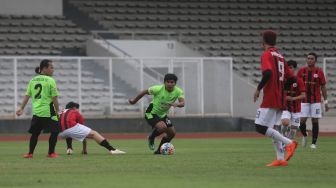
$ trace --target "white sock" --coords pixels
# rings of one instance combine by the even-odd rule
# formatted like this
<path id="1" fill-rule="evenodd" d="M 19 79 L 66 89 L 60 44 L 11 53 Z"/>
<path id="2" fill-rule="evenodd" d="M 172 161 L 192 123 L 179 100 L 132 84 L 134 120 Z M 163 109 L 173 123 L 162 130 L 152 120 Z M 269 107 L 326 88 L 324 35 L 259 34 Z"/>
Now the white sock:
<path id="1" fill-rule="evenodd" d="M 297 130 L 295 129 L 297 128 L 291 128 L 289 134 L 288 133 L 288 138 L 293 140 L 295 138 Z"/>
<path id="2" fill-rule="evenodd" d="M 286 145 L 290 144 L 292 141 L 289 139 L 280 134 L 279 132 L 271 128 L 268 128 L 265 135 L 277 141 L 279 141 L 285 144 Z"/>
<path id="3" fill-rule="evenodd" d="M 276 152 L 277 160 L 284 160 L 284 150 L 281 142 L 279 141 L 275 141 L 277 140 L 272 139 L 272 142 L 274 146 Z"/>

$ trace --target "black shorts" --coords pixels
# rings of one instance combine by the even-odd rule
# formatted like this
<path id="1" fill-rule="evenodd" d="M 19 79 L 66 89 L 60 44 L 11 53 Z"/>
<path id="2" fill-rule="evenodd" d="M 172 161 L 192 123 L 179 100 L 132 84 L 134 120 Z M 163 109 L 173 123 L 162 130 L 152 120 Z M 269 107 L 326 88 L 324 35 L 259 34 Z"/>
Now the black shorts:
<path id="1" fill-rule="evenodd" d="M 167 127 L 171 127 L 174 125 L 170 122 L 172 121 L 166 116 L 162 118 L 161 119 L 158 115 L 154 114 L 151 114 L 151 111 L 153 107 L 153 106 L 152 102 L 148 107 L 146 111 L 146 113 L 145 118 L 148 124 L 153 128 L 154 128 L 157 123 L 161 121 L 163 121 L 166 125 Z"/>
<path id="2" fill-rule="evenodd" d="M 33 133 L 39 133 L 43 130 L 44 133 L 56 132 L 60 132 L 60 127 L 57 120 L 56 122 L 49 117 L 40 117 L 33 115 L 31 122 L 31 126 L 28 132 L 32 134 Z"/>

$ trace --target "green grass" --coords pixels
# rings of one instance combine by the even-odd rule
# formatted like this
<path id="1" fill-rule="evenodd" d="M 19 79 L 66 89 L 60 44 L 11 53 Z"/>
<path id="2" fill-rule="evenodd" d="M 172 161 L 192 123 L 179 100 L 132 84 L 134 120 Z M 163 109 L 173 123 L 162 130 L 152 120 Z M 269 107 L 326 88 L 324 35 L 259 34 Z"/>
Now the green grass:
<path id="1" fill-rule="evenodd" d="M 74 142 L 75 153 L 71 156 L 65 155 L 65 140 L 59 141 L 56 148 L 61 157 L 54 159 L 49 159 L 45 157 L 47 149 L 47 142 L 39 142 L 33 159 L 25 159 L 21 157 L 27 150 L 28 142 L 0 142 L 0 187 L 51 188 L 67 187 L 71 188 L 100 187 L 131 188 L 170 187 L 198 187 L 206 188 L 219 187 L 246 187 L 250 188 L 257 187 L 302 187 L 306 188 L 313 187 L 336 187 L 336 156 L 335 137 L 320 137 L 317 151 L 312 151 L 308 148 L 299 147 L 295 155 L 289 162 L 289 167 L 265 167 L 266 163 L 271 162 L 275 156 L 271 140 L 266 138 L 202 139 L 175 139 L 173 143 L 176 149 L 175 155 L 170 156 L 154 155 L 148 150 L 146 140 L 112 140 L 112 144 L 129 153 L 122 156 L 109 156 L 106 150 L 92 141 L 88 142 L 89 156 L 80 155 L 81 143 Z"/>

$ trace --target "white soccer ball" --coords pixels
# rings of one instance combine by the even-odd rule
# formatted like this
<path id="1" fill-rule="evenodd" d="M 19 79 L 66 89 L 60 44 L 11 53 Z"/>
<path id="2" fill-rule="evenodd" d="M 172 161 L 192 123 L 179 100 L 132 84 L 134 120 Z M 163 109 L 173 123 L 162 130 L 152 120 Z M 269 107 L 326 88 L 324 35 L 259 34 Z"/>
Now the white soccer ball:
<path id="1" fill-rule="evenodd" d="M 160 148 L 160 153 L 164 155 L 170 155 L 174 154 L 175 150 L 173 144 L 169 143 L 164 143 Z"/>

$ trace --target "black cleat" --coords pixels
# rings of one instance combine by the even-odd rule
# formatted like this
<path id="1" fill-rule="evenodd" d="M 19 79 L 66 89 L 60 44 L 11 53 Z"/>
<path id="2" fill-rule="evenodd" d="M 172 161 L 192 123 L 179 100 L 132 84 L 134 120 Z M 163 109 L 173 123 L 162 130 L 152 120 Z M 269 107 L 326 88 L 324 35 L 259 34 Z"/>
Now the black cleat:
<path id="1" fill-rule="evenodd" d="M 155 156 L 157 154 L 161 154 L 160 151 L 161 150 L 157 150 L 154 152 Z"/>

